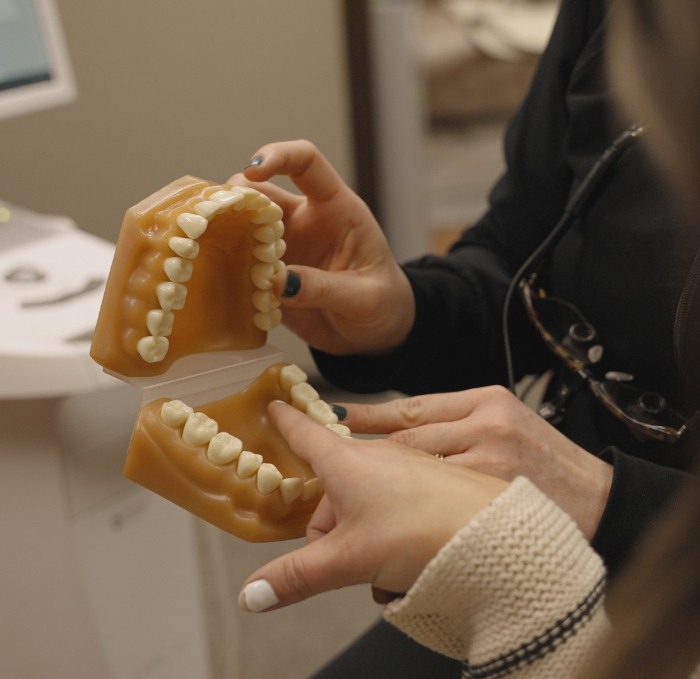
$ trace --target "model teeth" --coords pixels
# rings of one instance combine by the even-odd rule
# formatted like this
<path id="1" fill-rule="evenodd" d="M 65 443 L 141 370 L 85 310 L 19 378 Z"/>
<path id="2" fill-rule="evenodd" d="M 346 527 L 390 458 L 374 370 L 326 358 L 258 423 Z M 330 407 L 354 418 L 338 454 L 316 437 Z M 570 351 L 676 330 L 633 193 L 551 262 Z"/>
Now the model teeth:
<path id="1" fill-rule="evenodd" d="M 159 336 L 166 337 L 171 335 L 174 321 L 174 313 L 170 311 L 165 311 L 161 309 L 155 309 L 149 311 L 146 316 L 146 324 L 148 329 L 152 336 Z"/>
<path id="2" fill-rule="evenodd" d="M 292 386 L 290 393 L 293 405 L 303 412 L 306 412 L 308 405 L 313 402 L 319 400 L 319 393 L 307 382 L 302 382 Z"/>
<path id="3" fill-rule="evenodd" d="M 304 488 L 304 480 L 298 477 L 284 478 L 280 484 L 280 491 L 285 504 L 289 505 L 302 496 Z"/>
<path id="4" fill-rule="evenodd" d="M 237 459 L 241 455 L 243 448 L 242 440 L 226 432 L 219 432 L 213 436 L 208 445 L 207 453 L 207 457 L 212 463 L 223 466 L 229 464 Z"/>
<path id="5" fill-rule="evenodd" d="M 307 404 L 306 411 L 307 415 L 320 424 L 326 425 L 331 424 L 337 424 L 338 420 L 337 416 L 333 411 L 330 405 L 324 401 L 317 399 Z"/>
<path id="6" fill-rule="evenodd" d="M 243 451 L 238 460 L 237 474 L 240 478 L 245 479 L 255 475 L 263 462 L 263 456 L 259 454 L 248 451 Z"/>
<path id="7" fill-rule="evenodd" d="M 194 412 L 188 417 L 183 429 L 182 438 L 186 444 L 195 447 L 207 445 L 218 432 L 218 423 L 214 420 L 203 413 L 199 412 Z"/>
<path id="8" fill-rule="evenodd" d="M 161 409 L 161 420 L 167 425 L 171 427 L 178 427 L 184 425 L 190 415 L 194 412 L 192 407 L 179 400 L 172 400 L 164 403 Z"/>
<path id="9" fill-rule="evenodd" d="M 253 247 L 252 255 L 255 260 L 250 269 L 250 278 L 257 290 L 251 302 L 255 310 L 252 321 L 255 327 L 264 332 L 268 332 L 280 325 L 282 318 L 279 301 L 271 294 L 256 294 L 262 291 L 270 291 L 273 286 L 274 277 L 285 266 L 281 259 L 287 250 L 283 237 L 282 209 L 262 193 L 246 187 L 237 187 L 232 189 L 221 189 L 214 191 L 191 208 L 193 212 L 181 212 L 174 221 L 186 237 L 174 236 L 168 240 L 169 249 L 178 257 L 167 257 L 163 263 L 163 272 L 167 280 L 156 284 L 156 295 L 162 311 L 169 312 L 184 309 L 188 288 L 184 285 L 192 278 L 196 259 L 200 252 L 200 245 L 197 241 L 207 230 L 210 218 L 230 208 L 236 211 L 248 210 L 253 211 L 248 222 L 254 227 L 251 231 L 253 237 L 259 244 Z M 153 317 L 151 312 L 147 312 L 146 325 L 151 335 L 138 341 L 136 349 L 145 362 L 152 363 L 163 361 L 167 354 L 170 344 L 161 340 L 172 333 L 174 318 L 170 317 Z"/>
<path id="10" fill-rule="evenodd" d="M 256 479 L 258 492 L 264 495 L 268 495 L 275 491 L 280 485 L 284 477 L 274 464 L 263 462 L 259 467 Z"/>
<path id="11" fill-rule="evenodd" d="M 287 392 L 291 391 L 292 387 L 298 384 L 307 382 L 308 377 L 304 371 L 295 364 L 289 364 L 281 368 L 279 378 L 281 387 Z"/>

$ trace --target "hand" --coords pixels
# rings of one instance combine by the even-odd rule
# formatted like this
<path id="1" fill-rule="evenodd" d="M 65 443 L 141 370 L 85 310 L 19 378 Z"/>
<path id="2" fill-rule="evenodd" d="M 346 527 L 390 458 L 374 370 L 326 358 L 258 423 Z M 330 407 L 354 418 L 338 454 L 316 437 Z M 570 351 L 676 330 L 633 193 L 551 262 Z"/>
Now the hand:
<path id="1" fill-rule="evenodd" d="M 612 466 L 572 442 L 519 400 L 509 391 L 501 387 L 487 387 L 453 393 L 437 394 L 401 399 L 374 405 L 344 404 L 349 414 L 343 421 L 356 433 L 388 435 L 391 440 L 434 454 L 444 454 L 446 461 L 509 481 L 520 475 L 527 477 L 574 519 L 589 541 L 595 533 L 607 501 L 612 481 Z"/>
<path id="2" fill-rule="evenodd" d="M 362 583 L 371 583 L 376 592 L 406 592 L 431 559 L 452 536 L 506 487 L 506 483 L 439 460 L 432 456 L 392 441 L 343 438 L 311 420 L 292 407 L 276 402 L 269 406 L 270 417 L 295 452 L 309 462 L 323 483 L 326 492 L 308 527 L 306 545 L 271 562 L 250 576 L 239 600 L 243 608 L 256 611 L 288 605 L 324 591 Z"/>
<path id="3" fill-rule="evenodd" d="M 302 286 L 290 294 L 285 275 L 275 282 L 275 291 L 284 305 L 284 322 L 294 332 L 314 347 L 335 354 L 384 352 L 399 345 L 410 331 L 414 317 L 414 300 L 410 284 L 392 255 L 381 229 L 367 206 L 345 183 L 312 143 L 306 141 L 278 142 L 262 147 L 254 156 L 263 160 L 229 179 L 229 184 L 253 186 L 264 192 L 283 209 L 287 250 L 284 258 Z M 276 175 L 287 175 L 304 195 L 297 195 L 267 181 Z"/>

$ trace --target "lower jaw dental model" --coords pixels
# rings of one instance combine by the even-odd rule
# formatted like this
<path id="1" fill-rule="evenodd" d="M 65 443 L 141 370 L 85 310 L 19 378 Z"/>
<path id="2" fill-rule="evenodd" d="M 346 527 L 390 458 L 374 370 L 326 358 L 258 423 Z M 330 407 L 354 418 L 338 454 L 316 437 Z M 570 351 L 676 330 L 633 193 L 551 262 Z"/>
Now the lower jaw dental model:
<path id="1" fill-rule="evenodd" d="M 282 210 L 262 193 L 250 188 L 219 185 L 190 176 L 177 180 L 126 211 L 92 341 L 91 356 L 107 372 L 142 390 L 142 407 L 133 431 L 124 468 L 125 476 L 227 532 L 253 543 L 302 537 L 324 490 L 308 464 L 296 456 L 267 418 L 267 404 L 282 399 L 344 437 L 350 435 L 298 366 L 284 362 L 282 353 L 267 343 L 267 333 L 282 322 L 279 303 L 272 291 L 272 281 L 283 266 L 284 250 Z"/>

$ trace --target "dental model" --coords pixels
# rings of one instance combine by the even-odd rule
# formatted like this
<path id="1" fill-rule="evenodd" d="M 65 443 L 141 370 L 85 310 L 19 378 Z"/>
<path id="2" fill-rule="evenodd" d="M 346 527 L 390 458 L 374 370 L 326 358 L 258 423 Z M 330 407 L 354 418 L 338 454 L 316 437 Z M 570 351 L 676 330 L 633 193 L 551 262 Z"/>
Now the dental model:
<path id="1" fill-rule="evenodd" d="M 273 279 L 284 266 L 282 209 L 254 189 L 214 184 L 194 177 L 182 177 L 126 211 L 91 347 L 91 357 L 110 373 L 144 390 L 144 404 L 134 427 L 124 469 L 125 476 L 222 529 L 253 543 L 301 537 L 324 491 L 309 465 L 295 455 L 267 418 L 267 405 L 274 400 L 283 400 L 342 436 L 351 436 L 297 366 L 278 361 L 270 364 L 266 333 L 281 322 L 280 304 L 272 292 Z M 239 376 L 218 389 L 217 398 L 192 407 L 186 397 L 210 382 L 235 376 Z M 222 371 L 197 371 L 187 361 L 193 357 L 233 362 Z M 244 368 L 261 364 L 263 369 L 252 382 Z M 155 387 L 155 393 L 172 390 L 167 398 L 148 396 Z"/>

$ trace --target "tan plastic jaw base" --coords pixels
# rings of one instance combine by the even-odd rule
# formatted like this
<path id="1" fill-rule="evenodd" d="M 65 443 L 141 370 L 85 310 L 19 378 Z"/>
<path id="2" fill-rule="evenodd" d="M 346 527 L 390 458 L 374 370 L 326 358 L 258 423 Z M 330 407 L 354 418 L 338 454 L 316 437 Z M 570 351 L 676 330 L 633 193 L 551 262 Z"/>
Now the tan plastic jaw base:
<path id="1" fill-rule="evenodd" d="M 322 496 L 317 491 L 308 499 L 297 498 L 289 504 L 285 503 L 279 488 L 266 496 L 257 491 L 255 476 L 241 479 L 237 473 L 237 464 L 217 465 L 207 459 L 207 446 L 190 447 L 182 441 L 182 427 L 172 427 L 161 422 L 160 411 L 165 398 L 147 405 L 141 412 L 133 434 L 124 471 L 125 476 L 224 530 L 250 542 L 276 541 L 303 537 L 309 520 Z M 221 430 L 229 431 L 243 441 L 244 449 L 262 454 L 266 462 L 275 464 L 285 478 L 295 477 L 313 485 L 317 483 L 310 467 L 290 451 L 286 443 L 267 420 L 267 406 L 270 401 L 278 399 L 291 403 L 290 393 L 280 386 L 279 374 L 282 364 L 270 367 L 254 382 L 242 392 L 195 409 L 218 421 Z"/>
<path id="2" fill-rule="evenodd" d="M 246 199 L 209 215 L 204 232 L 191 239 L 177 222 L 183 214 L 202 218 L 197 214 L 210 206 L 212 197 L 239 190 L 192 177 L 184 177 L 159 190 L 126 212 L 92 342 L 91 357 L 110 372 L 130 376 L 161 375 L 179 357 L 206 351 L 247 350 L 265 345 L 268 333 L 255 325 L 254 318 L 260 314 L 252 302 L 253 294 L 260 291 L 251 278 L 252 266 L 263 263 L 255 255 L 262 243 L 252 235 L 261 224 L 253 222 L 270 201 L 257 192 L 246 193 Z M 192 265 L 191 277 L 180 285 L 187 290 L 184 306 L 172 311 L 172 330 L 156 334 L 160 341 L 169 345 L 165 356 L 153 362 L 146 361 L 139 352 L 139 342 L 153 334 L 146 324 L 149 312 L 162 310 L 157 285 L 173 283 L 166 273 L 166 260 Z M 171 245 L 173 237 L 193 242 L 198 253 L 190 258 L 177 256 Z M 269 264 L 273 267 L 280 262 L 277 258 Z"/>

